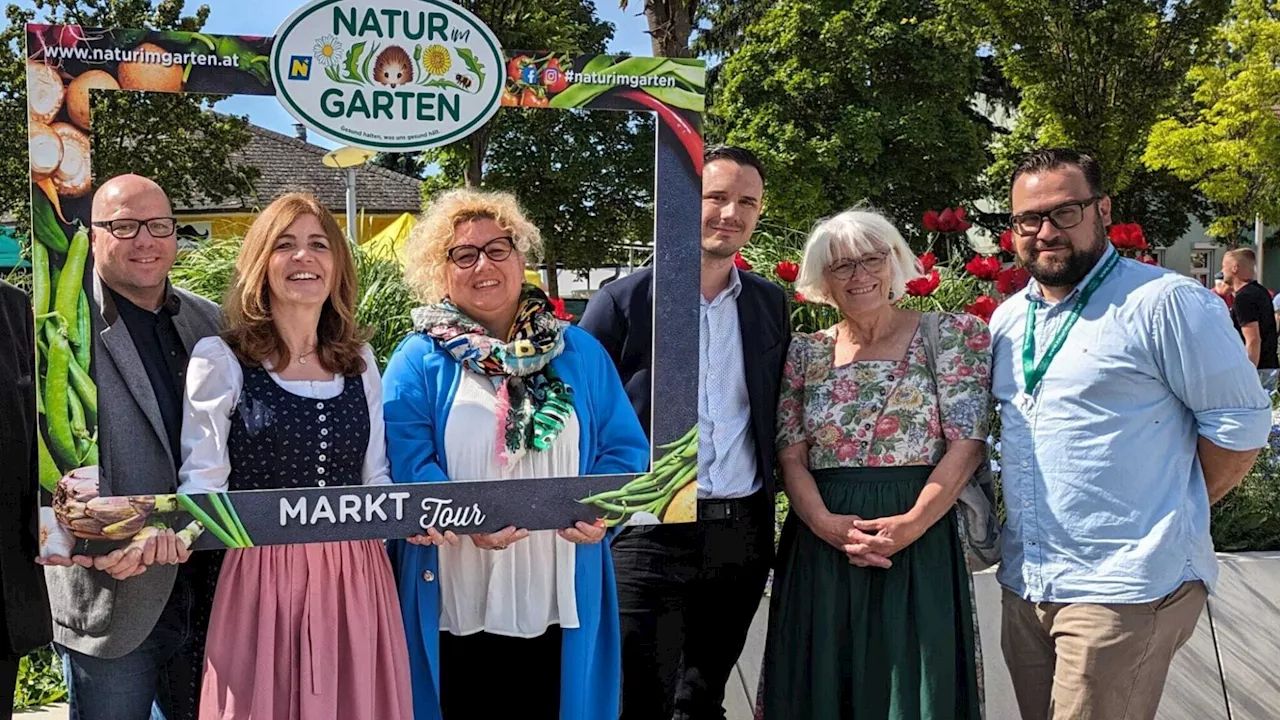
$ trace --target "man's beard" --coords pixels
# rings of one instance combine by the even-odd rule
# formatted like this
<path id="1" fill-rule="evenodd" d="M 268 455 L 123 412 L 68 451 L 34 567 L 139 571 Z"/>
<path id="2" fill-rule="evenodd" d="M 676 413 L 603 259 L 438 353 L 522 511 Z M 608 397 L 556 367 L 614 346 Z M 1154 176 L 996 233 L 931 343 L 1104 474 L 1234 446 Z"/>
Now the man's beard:
<path id="1" fill-rule="evenodd" d="M 1039 258 L 1040 252 L 1033 245 L 1030 262 L 1025 263 L 1030 274 L 1041 286 L 1054 287 L 1065 287 L 1077 285 L 1093 268 L 1105 253 L 1108 240 L 1101 218 L 1097 218 L 1095 224 L 1095 241 L 1092 247 L 1082 250 L 1075 249 L 1066 238 L 1050 247 L 1067 247 L 1068 253 L 1063 261 L 1042 262 Z"/>

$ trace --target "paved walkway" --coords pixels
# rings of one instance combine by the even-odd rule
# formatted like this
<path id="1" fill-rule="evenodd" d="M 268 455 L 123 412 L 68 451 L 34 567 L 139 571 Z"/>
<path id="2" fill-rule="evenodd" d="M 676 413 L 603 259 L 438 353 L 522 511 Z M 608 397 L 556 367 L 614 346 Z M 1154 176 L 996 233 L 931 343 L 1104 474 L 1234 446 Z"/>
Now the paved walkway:
<path id="1" fill-rule="evenodd" d="M 1157 720 L 1280 720 L 1280 552 L 1219 554 L 1220 580 L 1193 637 L 1179 653 L 1171 669 Z M 986 720 L 1016 720 L 1018 716 L 1011 683 L 999 649 L 1000 590 L 991 570 L 974 576 L 986 677 Z M 726 689 L 727 720 L 751 720 L 763 647 L 768 601 L 766 597 L 756 615 L 744 653 Z"/>

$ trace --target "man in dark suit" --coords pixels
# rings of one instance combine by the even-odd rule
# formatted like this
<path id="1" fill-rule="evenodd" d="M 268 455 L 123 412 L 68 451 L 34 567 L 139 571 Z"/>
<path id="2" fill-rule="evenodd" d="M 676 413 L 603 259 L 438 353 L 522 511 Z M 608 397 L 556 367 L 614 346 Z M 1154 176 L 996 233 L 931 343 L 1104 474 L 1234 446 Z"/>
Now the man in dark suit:
<path id="1" fill-rule="evenodd" d="M 734 258 L 754 232 L 763 200 L 764 172 L 757 158 L 742 148 L 716 147 L 705 153 L 703 177 L 700 328 L 664 328 L 662 332 L 698 332 L 700 337 L 699 390 L 698 523 L 625 527 L 613 543 L 623 641 L 623 720 L 695 720 L 723 718 L 724 687 L 741 652 L 773 558 L 775 471 L 775 411 L 790 332 L 785 294 L 774 284 L 735 267 Z M 601 288 L 590 302 L 579 325 L 597 337 L 611 354 L 646 432 L 651 418 L 652 270 L 643 270 Z"/>
<path id="2" fill-rule="evenodd" d="M 48 602 L 42 569 L 34 562 L 38 549 L 38 510 L 36 430 L 36 410 L 34 390 L 34 321 L 28 298 L 18 289 L 0 280 L 0 460 L 0 554 L 0 718 L 10 718 L 19 660 L 26 653 L 50 642 L 52 638 Z"/>
<path id="3" fill-rule="evenodd" d="M 221 312 L 214 303 L 172 286 L 167 278 L 177 251 L 176 223 L 166 194 L 155 182 L 134 174 L 110 178 L 95 194 L 92 211 L 94 268 L 92 310 L 98 314 L 92 358 L 99 392 L 100 494 L 104 496 L 173 493 L 176 489 L 184 380 L 188 353 L 198 340 L 218 333 Z M 170 530 L 155 539 L 162 546 L 146 550 L 157 564 L 146 566 L 140 552 L 117 550 L 103 557 L 45 558 L 56 641 L 67 674 L 72 717 L 81 720 L 147 720 L 148 716 L 177 720 L 194 716 L 199 687 L 199 662 L 212 585 L 209 551 L 200 553 L 178 567 L 185 554 Z"/>

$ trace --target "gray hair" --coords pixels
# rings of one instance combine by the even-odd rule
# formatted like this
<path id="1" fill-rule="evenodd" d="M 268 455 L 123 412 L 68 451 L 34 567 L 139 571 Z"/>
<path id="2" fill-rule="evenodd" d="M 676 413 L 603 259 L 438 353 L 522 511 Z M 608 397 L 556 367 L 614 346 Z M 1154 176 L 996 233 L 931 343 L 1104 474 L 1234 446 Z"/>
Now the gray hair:
<path id="1" fill-rule="evenodd" d="M 835 306 L 823 271 L 835 261 L 879 252 L 887 253 L 890 271 L 890 290 L 895 300 L 904 296 L 907 282 L 922 275 L 922 267 L 899 232 L 883 214 L 869 209 L 854 208 L 820 221 L 811 232 L 804 249 L 800 273 L 795 285 L 796 290 L 809 300 Z"/>

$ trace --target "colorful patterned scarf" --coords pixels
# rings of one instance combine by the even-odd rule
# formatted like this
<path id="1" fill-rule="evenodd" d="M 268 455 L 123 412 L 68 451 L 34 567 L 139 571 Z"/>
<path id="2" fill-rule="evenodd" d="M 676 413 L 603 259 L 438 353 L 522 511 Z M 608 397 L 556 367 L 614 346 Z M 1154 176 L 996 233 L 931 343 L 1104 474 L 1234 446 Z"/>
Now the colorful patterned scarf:
<path id="1" fill-rule="evenodd" d="M 507 342 L 492 336 L 483 326 L 464 314 L 447 298 L 437 304 L 416 308 L 412 313 L 415 330 L 435 338 L 463 367 L 490 378 L 498 394 L 497 420 L 498 456 L 504 467 L 510 467 L 531 448 L 541 451 L 548 449 L 564 427 L 572 411 L 573 391 L 555 372 L 549 363 L 564 350 L 563 334 L 568 324 L 556 318 L 548 297 L 537 286 L 525 284 L 521 292 L 511 340 Z"/>

